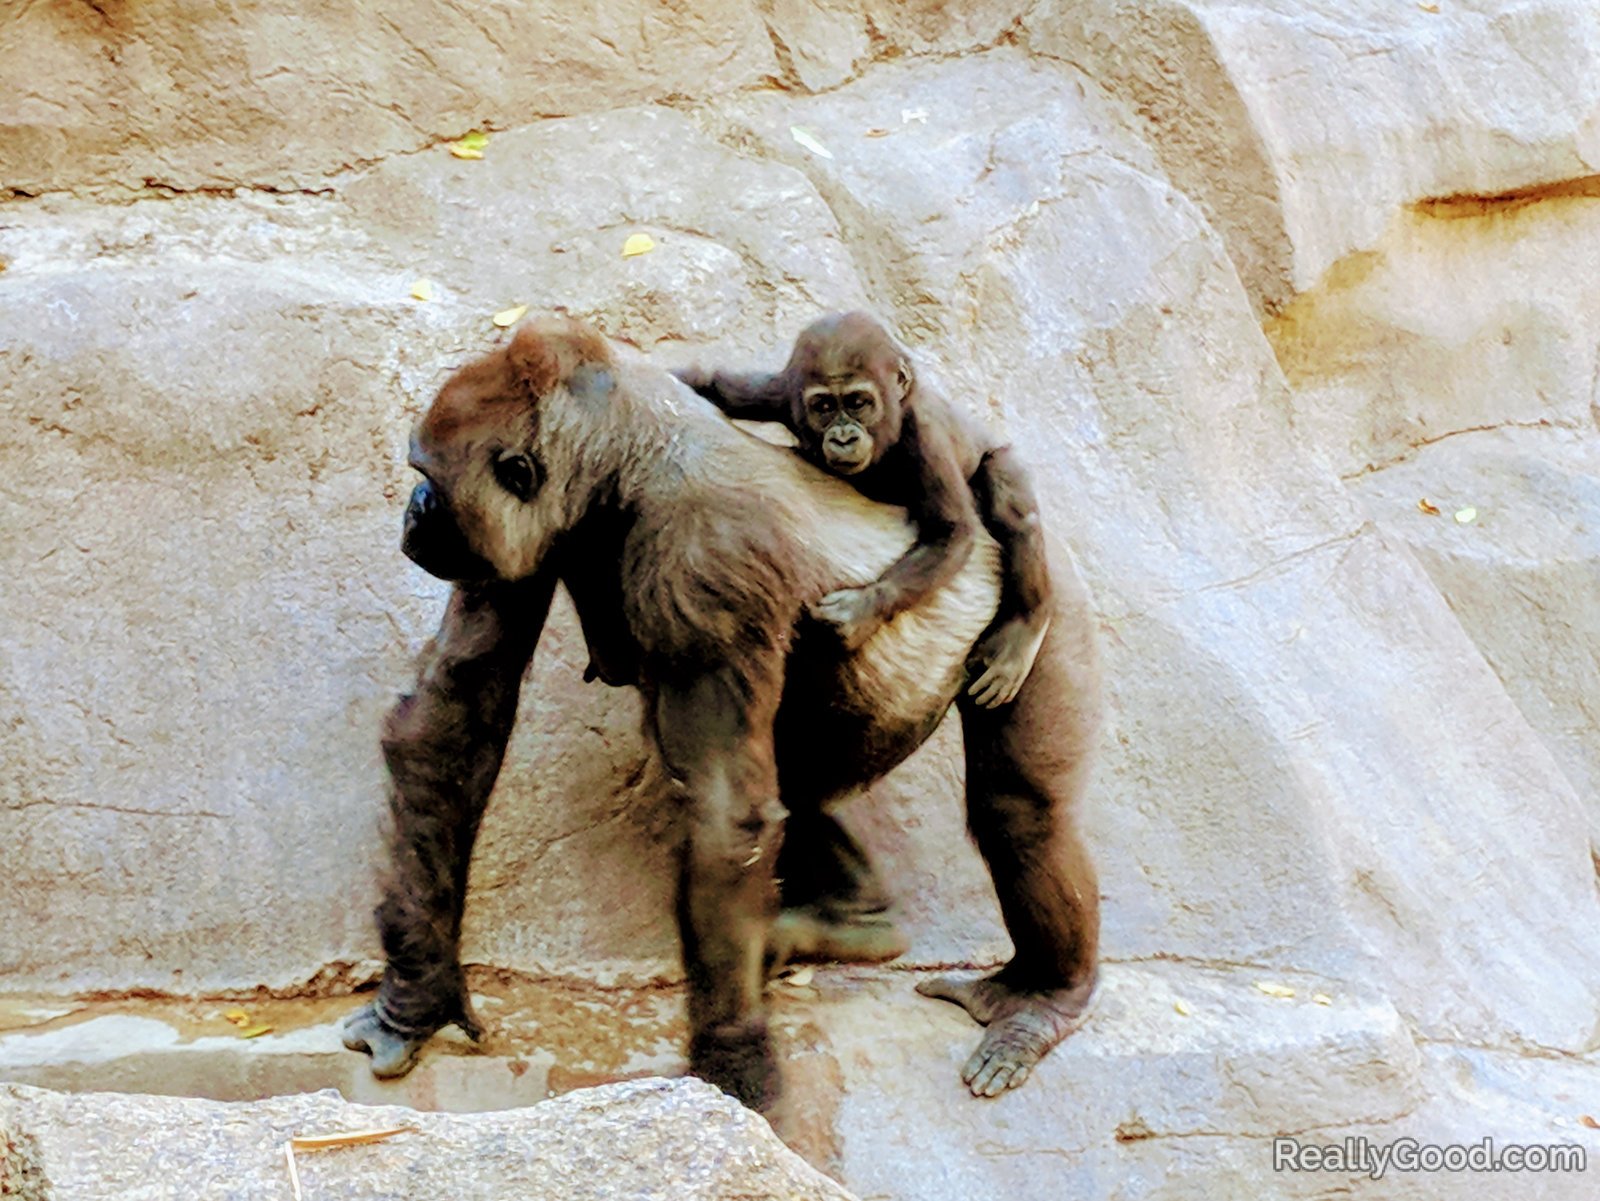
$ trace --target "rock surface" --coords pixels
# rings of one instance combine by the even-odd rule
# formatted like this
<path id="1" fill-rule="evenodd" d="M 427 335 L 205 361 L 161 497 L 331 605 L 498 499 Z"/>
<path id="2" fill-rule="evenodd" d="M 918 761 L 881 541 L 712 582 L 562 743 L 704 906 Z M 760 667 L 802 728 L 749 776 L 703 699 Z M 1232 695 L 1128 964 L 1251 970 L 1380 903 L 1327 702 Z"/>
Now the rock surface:
<path id="1" fill-rule="evenodd" d="M 91 1201 L 135 1201 L 203 1197 L 217 1201 L 292 1195 L 288 1147 L 291 1138 L 406 1128 L 406 1133 L 365 1145 L 297 1151 L 293 1170 L 306 1197 L 342 1197 L 351 1201 L 450 1198 L 468 1201 L 554 1197 L 588 1200 L 670 1198 L 716 1201 L 849 1201 L 850 1195 L 783 1146 L 764 1121 L 709 1086 L 693 1080 L 652 1080 L 585 1090 L 514 1112 L 460 1116 L 348 1104 L 332 1092 L 305 1094 L 246 1104 L 101 1093 L 68 1095 L 20 1086 L 0 1086 L 0 1110 L 35 1138 L 50 1176 L 53 1196 Z"/>
<path id="2" fill-rule="evenodd" d="M 1592 1175 L 1348 1178 L 1272 1171 L 1273 1134 L 1590 1142 L 1600 1009 L 1600 546 L 1600 10 L 1583 0 L 859 2 L 450 8 L 406 3 L 360 19 L 332 4 L 206 11 L 162 2 L 24 6 L 0 31 L 0 134 L 0 632 L 0 928 L 0 985 L 37 996 L 0 1010 L 0 1078 L 241 1096 L 331 1084 L 368 1096 L 330 1040 L 336 997 L 377 970 L 369 915 L 382 840 L 376 725 L 438 615 L 443 591 L 397 555 L 407 427 L 446 371 L 504 337 L 489 316 L 518 303 L 579 314 L 661 362 L 774 363 L 819 308 L 867 306 L 891 319 L 947 391 L 1019 444 L 1096 594 L 1113 704 L 1088 825 L 1105 895 L 1106 993 L 1099 1013 L 1020 1093 L 989 1106 L 963 1096 L 954 1072 L 976 1034 L 961 1015 L 912 996 L 908 974 L 1007 954 L 991 891 L 963 829 L 957 732 L 950 728 L 846 816 L 880 855 L 915 941 L 902 971 L 819 974 L 815 989 L 778 989 L 799 1147 L 862 1195 L 1183 1196 L 1593 1197 Z M 494 1030 L 482 1056 L 447 1042 L 394 1097 L 427 1107 L 474 1109 L 680 1063 L 668 834 L 632 696 L 577 682 L 585 658 L 570 611 L 557 607 L 479 846 L 465 940 Z M 319 1009 L 244 1047 L 204 996 Z M 62 995 L 152 993 L 180 997 L 61 1013 Z M 452 157 L 448 144 L 472 126 L 494 130 L 480 162 Z M 624 259 L 633 232 L 656 249 Z"/>

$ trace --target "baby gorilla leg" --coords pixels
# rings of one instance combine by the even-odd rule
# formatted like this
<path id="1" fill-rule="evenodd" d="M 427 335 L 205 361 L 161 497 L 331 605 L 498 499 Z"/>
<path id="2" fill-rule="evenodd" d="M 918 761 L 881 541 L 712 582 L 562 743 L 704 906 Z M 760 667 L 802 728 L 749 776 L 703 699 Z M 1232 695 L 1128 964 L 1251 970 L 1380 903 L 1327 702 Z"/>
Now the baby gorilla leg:
<path id="1" fill-rule="evenodd" d="M 987 1030 L 961 1072 L 973 1095 L 991 1097 L 1024 1083 L 1036 1063 L 1083 1022 L 1096 984 L 1099 898 L 1094 868 L 1075 826 L 1075 809 L 1085 788 L 1098 722 L 1097 678 L 1090 654 L 1074 659 L 1057 630 L 1014 705 L 986 709 L 965 696 L 959 701 L 966 751 L 968 824 L 991 874 L 1015 957 L 986 978 L 942 976 L 919 985 L 918 992 L 960 1005 Z"/>
<path id="2" fill-rule="evenodd" d="M 773 927 L 768 950 L 769 975 L 791 962 L 882 962 L 903 955 L 910 942 L 892 919 L 891 902 L 866 853 L 835 818 L 818 810 L 800 810 L 789 814 L 778 864 L 783 909 Z"/>

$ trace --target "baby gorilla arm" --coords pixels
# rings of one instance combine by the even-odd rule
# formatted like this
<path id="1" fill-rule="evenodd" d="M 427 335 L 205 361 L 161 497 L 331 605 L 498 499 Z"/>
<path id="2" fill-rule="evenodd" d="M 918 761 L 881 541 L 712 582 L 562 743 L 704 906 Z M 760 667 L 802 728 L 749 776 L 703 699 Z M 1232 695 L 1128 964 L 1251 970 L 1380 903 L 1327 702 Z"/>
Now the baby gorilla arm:
<path id="1" fill-rule="evenodd" d="M 790 421 L 790 387 L 785 373 L 710 371 L 697 365 L 673 370 L 673 375 L 703 397 L 709 400 L 730 417 L 761 421 Z"/>
<path id="2" fill-rule="evenodd" d="M 905 503 L 917 527 L 917 542 L 872 585 L 830 593 L 812 607 L 814 616 L 835 626 L 848 649 L 858 648 L 885 622 L 916 605 L 955 576 L 967 562 L 975 542 L 978 517 L 972 492 L 964 480 L 954 444 L 938 414 L 911 409 L 906 412 L 898 441 L 884 461 L 872 470 L 903 477 L 890 486 L 873 490 L 885 499 Z"/>
<path id="3" fill-rule="evenodd" d="M 999 613 L 975 649 L 970 664 L 974 678 L 968 692 L 980 705 L 991 708 L 1012 702 L 1031 669 L 1049 625 L 1050 579 L 1037 501 L 1027 474 L 1008 446 L 986 451 L 971 482 L 980 517 L 1001 548 L 1002 593 Z"/>

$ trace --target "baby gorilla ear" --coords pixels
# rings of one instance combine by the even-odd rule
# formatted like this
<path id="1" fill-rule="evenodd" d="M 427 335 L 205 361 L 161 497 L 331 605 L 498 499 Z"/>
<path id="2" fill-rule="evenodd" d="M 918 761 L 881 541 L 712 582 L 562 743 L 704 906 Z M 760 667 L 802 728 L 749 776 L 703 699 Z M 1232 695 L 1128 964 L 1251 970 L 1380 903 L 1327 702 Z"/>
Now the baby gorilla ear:
<path id="1" fill-rule="evenodd" d="M 896 379 L 902 399 L 910 395 L 915 383 L 914 374 L 910 361 L 903 356 L 899 356 L 896 371 Z"/>
<path id="2" fill-rule="evenodd" d="M 592 328 L 571 318 L 550 316 L 521 323 L 508 347 L 508 359 L 516 375 L 534 397 L 548 396 L 583 366 L 608 367 L 615 365 L 611 350 L 605 338 Z"/>

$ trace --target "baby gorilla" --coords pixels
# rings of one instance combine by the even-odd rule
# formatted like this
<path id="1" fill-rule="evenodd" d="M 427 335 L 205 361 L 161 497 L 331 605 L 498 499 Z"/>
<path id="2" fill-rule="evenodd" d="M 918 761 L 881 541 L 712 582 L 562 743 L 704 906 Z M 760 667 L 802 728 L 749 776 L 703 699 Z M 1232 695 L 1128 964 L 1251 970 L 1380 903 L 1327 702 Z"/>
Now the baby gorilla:
<path id="1" fill-rule="evenodd" d="M 785 369 L 777 373 L 734 373 L 688 368 L 674 374 L 733 418 L 783 422 L 797 437 L 801 455 L 830 474 L 849 478 L 866 497 L 906 508 L 917 526 L 918 541 L 872 585 L 831 592 L 811 607 L 812 616 L 835 628 L 847 649 L 858 649 L 884 622 L 915 606 L 959 572 L 971 552 L 979 519 L 1001 547 L 1002 597 L 995 619 L 972 653 L 970 694 L 980 705 L 991 708 L 1011 702 L 1027 677 L 1049 625 L 1050 583 L 1036 501 L 1028 477 L 1007 446 L 997 444 L 917 379 L 908 355 L 876 319 L 858 312 L 825 316 L 800 333 Z"/>

